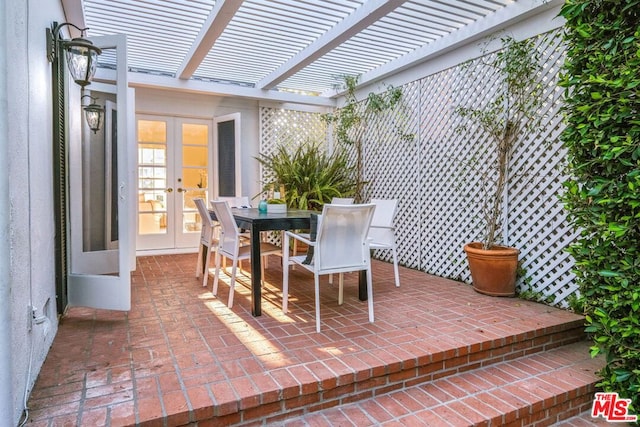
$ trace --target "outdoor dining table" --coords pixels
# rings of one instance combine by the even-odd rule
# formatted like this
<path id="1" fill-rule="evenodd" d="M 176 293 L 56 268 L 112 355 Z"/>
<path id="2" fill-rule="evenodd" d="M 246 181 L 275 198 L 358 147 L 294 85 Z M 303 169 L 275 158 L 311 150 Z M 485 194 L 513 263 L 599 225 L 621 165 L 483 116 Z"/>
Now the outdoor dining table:
<path id="1" fill-rule="evenodd" d="M 251 252 L 250 256 L 251 264 L 251 278 L 252 316 L 258 316 L 262 315 L 261 304 L 261 265 L 260 246 L 261 232 L 268 231 L 306 229 L 310 229 L 310 217 L 312 213 L 319 213 L 311 210 L 299 210 L 289 209 L 283 212 L 261 212 L 256 208 L 232 208 L 231 210 L 235 220 L 239 228 L 250 230 Z M 364 301 L 367 300 L 366 275 L 361 274 L 359 281 L 359 298 Z M 209 210 L 212 219 L 216 220 L 215 213 L 211 210 Z"/>

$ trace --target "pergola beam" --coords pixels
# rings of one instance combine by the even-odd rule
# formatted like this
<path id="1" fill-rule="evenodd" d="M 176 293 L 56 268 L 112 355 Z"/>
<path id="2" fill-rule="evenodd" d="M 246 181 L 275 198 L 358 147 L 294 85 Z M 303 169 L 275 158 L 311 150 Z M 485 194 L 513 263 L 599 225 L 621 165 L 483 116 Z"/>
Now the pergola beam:
<path id="1" fill-rule="evenodd" d="M 255 86 L 260 89 L 272 89 L 280 83 L 293 75 L 325 54 L 360 32 L 406 2 L 408 0 L 369 0 L 347 17 L 281 66 L 258 82 Z"/>
<path id="2" fill-rule="evenodd" d="M 182 79 L 190 79 L 199 66 L 242 4 L 243 0 L 217 0 L 214 7 L 202 27 L 201 30 L 175 75 Z"/>
<path id="3" fill-rule="evenodd" d="M 522 0 L 513 3 L 473 23 L 459 29 L 439 39 L 401 57 L 362 75 L 357 86 L 369 86 L 380 82 L 386 78 L 452 51 L 460 47 L 481 39 L 509 26 L 539 14 L 563 4 L 563 0 L 551 0 L 544 2 L 536 0 Z M 329 90 L 325 92 L 320 96 L 327 96 L 338 97 L 344 95 L 344 91 Z"/>
<path id="4" fill-rule="evenodd" d="M 249 99 L 270 102 L 297 104 L 323 107 L 336 108 L 336 99 L 268 90 L 264 90 L 227 84 L 214 83 L 195 80 L 184 80 L 171 77 L 145 74 L 133 72 L 128 72 L 128 86 L 135 88 L 147 88 L 226 97 L 232 97 Z M 116 78 L 114 70 L 102 69 L 98 68 L 94 81 L 104 83 L 113 83 Z"/>

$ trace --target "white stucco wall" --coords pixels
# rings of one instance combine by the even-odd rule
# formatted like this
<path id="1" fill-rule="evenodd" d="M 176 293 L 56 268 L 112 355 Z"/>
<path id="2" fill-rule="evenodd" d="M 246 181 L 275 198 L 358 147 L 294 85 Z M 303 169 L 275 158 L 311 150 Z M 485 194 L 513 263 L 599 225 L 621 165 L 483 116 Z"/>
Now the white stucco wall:
<path id="1" fill-rule="evenodd" d="M 10 258 L 9 231 L 10 227 L 9 206 L 8 192 L 0 192 L 0 385 L 0 419 L 13 419 L 13 397 L 12 388 L 8 386 L 12 380 L 11 327 L 11 308 L 10 299 L 11 291 L 9 278 L 10 274 Z M 8 38 L 5 18 L 0 23 L 2 29 L 0 35 L 0 188 L 8 188 L 9 184 L 8 161 L 9 144 L 8 133 L 8 100 L 7 91 L 8 87 L 7 72 Z M 7 17 L 7 7 L 5 0 L 0 0 L 0 17 Z"/>
<path id="2" fill-rule="evenodd" d="M 50 65 L 47 60 L 45 30 L 53 20 L 64 21 L 62 10 L 57 1 L 45 0 L 11 1 L 2 0 L 6 13 L 2 13 L 3 42 L 0 49 L 6 49 L 7 66 L 2 71 L 6 76 L 7 107 L 0 109 L 0 114 L 7 124 L 8 174 L 8 186 L 9 210 L 0 214 L 9 216 L 9 276 L 11 319 L 11 383 L 3 383 L 1 387 L 11 387 L 12 413 L 7 417 L 0 415 L 3 423 L 12 420 L 17 423 L 24 408 L 25 391 L 29 391 L 33 385 L 57 330 L 55 290 L 52 164 L 51 90 Z M 46 315 L 49 319 L 29 329 L 29 309 L 33 305 L 40 315 Z M 48 300 L 48 311 L 43 314 L 43 308 Z"/>
<path id="3" fill-rule="evenodd" d="M 259 193 L 260 189 L 259 174 L 259 165 L 256 159 L 259 148 L 259 114 L 258 101 L 178 92 L 138 88 L 135 96 L 136 113 L 143 114 L 156 114 L 169 116 L 197 118 L 211 120 L 216 117 L 234 113 L 241 113 L 241 118 L 242 194 L 252 197 Z"/>

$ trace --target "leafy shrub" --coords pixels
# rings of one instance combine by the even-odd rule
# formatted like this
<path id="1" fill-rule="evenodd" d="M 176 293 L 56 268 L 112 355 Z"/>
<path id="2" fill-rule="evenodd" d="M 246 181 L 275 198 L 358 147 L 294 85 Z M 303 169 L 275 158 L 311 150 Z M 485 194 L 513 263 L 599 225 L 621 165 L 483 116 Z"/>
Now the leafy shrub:
<path id="1" fill-rule="evenodd" d="M 605 354 L 607 365 L 600 373 L 602 379 L 599 385 L 606 391 L 612 391 L 632 400 L 632 412 L 640 409 L 640 144 L 640 0 L 567 0 L 560 12 L 567 21 L 565 36 L 568 48 L 562 84 L 565 88 L 567 123 L 562 138 L 568 150 L 569 173 L 571 177 L 565 184 L 567 190 L 564 199 L 570 218 L 580 231 L 580 236 L 570 249 L 576 263 L 576 273 L 587 321 L 587 330 L 593 337 L 592 355 Z"/>
<path id="2" fill-rule="evenodd" d="M 272 187 L 278 188 L 284 184 L 286 204 L 291 208 L 298 209 L 311 209 L 320 210 L 324 204 L 330 202 L 333 197 L 348 197 L 352 195 L 356 186 L 356 180 L 354 170 L 349 164 L 346 153 L 341 150 L 337 150 L 330 154 L 318 143 L 306 142 L 293 150 L 284 145 L 279 145 L 272 154 L 261 154 L 258 160 L 271 174 L 272 179 L 264 184 L 265 191 Z"/>

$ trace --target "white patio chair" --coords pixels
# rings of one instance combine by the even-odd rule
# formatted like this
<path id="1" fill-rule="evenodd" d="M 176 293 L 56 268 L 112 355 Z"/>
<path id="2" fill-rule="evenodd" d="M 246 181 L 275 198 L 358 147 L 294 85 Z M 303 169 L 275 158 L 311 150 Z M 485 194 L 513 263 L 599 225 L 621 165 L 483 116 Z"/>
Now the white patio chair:
<path id="1" fill-rule="evenodd" d="M 354 198 L 345 198 L 333 197 L 331 201 L 331 204 L 336 204 L 349 205 L 354 203 Z"/>
<path id="2" fill-rule="evenodd" d="M 369 202 L 376 206 L 369 232 L 370 246 L 371 250 L 390 250 L 392 253 L 393 264 L 394 268 L 395 284 L 396 288 L 400 286 L 399 274 L 397 256 L 397 250 L 395 234 L 394 220 L 397 210 L 398 200 L 373 199 Z"/>
<path id="3" fill-rule="evenodd" d="M 193 200 L 198 210 L 202 224 L 197 263 L 196 270 L 196 278 L 199 278 L 204 271 L 205 273 L 203 279 L 203 288 L 207 283 L 207 273 L 209 268 L 210 256 L 212 250 L 215 251 L 217 246 L 217 230 L 218 224 L 212 220 L 206 207 L 204 200 L 200 198 L 194 198 Z M 204 261 L 204 268 L 203 265 L 203 259 Z"/>
<path id="4" fill-rule="evenodd" d="M 234 219 L 228 203 L 225 201 L 212 201 L 211 205 L 220 224 L 220 229 L 216 254 L 213 290 L 213 295 L 217 295 L 218 286 L 220 271 L 220 259 L 222 255 L 228 258 L 232 261 L 232 271 L 231 275 L 229 295 L 227 304 L 230 309 L 233 305 L 235 280 L 236 276 L 237 267 L 239 260 L 250 259 L 251 255 L 251 245 L 241 245 L 241 235 Z M 273 254 L 280 252 L 280 248 L 272 244 L 265 242 L 260 242 L 260 252 L 262 256 Z M 264 277 L 264 263 L 261 263 L 261 276 Z M 208 271 L 208 275 L 211 275 L 211 271 Z"/>
<path id="5" fill-rule="evenodd" d="M 235 197 L 231 196 L 220 197 L 215 200 L 226 201 L 229 205 L 230 208 L 250 208 L 252 207 L 248 196 L 239 196 Z M 240 234 L 241 238 L 241 244 L 250 244 L 250 232 L 245 230 L 241 230 Z M 263 263 L 265 267 L 268 267 L 267 257 L 263 257 Z M 261 237 L 262 241 L 266 241 L 264 232 Z M 242 261 L 239 262 L 239 267 L 242 268 Z M 223 264 L 223 267 L 226 268 L 226 265 Z"/>
<path id="6" fill-rule="evenodd" d="M 345 198 L 333 197 L 331 203 L 331 204 L 352 205 L 354 202 L 354 198 Z M 339 281 L 341 290 L 342 289 L 343 279 L 343 273 L 340 273 Z M 329 283 L 333 285 L 333 274 L 329 274 Z M 341 295 L 339 302 L 340 306 L 342 303 L 342 297 Z"/>
<path id="7" fill-rule="evenodd" d="M 347 198 L 333 197 L 330 204 L 350 205 L 354 203 L 354 198 Z M 293 256 L 297 255 L 298 251 L 297 244 L 297 240 L 294 240 L 293 245 Z M 300 235 L 305 237 L 309 240 L 309 233 L 297 233 Z M 329 275 L 329 283 L 332 284 L 333 282 L 333 275 Z"/>
<path id="8" fill-rule="evenodd" d="M 219 197 L 215 200 L 222 201 L 226 201 L 230 208 L 251 208 L 250 200 L 248 196 L 236 196 L 238 197 L 230 196 L 226 196 L 222 197 Z M 242 231 L 241 233 L 242 239 L 250 239 L 249 232 Z"/>
<path id="9" fill-rule="evenodd" d="M 338 205 L 328 204 L 324 206 L 322 214 L 319 218 L 316 239 L 312 241 L 304 236 L 290 231 L 285 232 L 283 255 L 283 312 L 287 313 L 288 305 L 289 265 L 298 265 L 306 269 L 314 274 L 316 331 L 320 333 L 320 316 L 319 275 L 365 270 L 367 274 L 368 309 L 370 323 L 374 321 L 373 300 L 370 255 L 370 250 L 367 235 L 375 207 L 373 204 L 350 205 Z M 300 241 L 314 248 L 313 258 L 310 264 L 305 264 L 306 255 L 296 256 L 289 256 L 289 238 Z"/>

